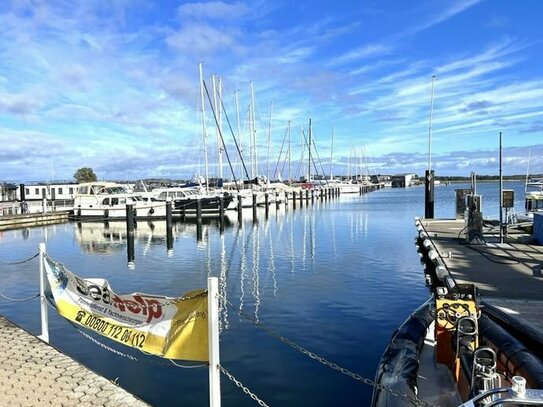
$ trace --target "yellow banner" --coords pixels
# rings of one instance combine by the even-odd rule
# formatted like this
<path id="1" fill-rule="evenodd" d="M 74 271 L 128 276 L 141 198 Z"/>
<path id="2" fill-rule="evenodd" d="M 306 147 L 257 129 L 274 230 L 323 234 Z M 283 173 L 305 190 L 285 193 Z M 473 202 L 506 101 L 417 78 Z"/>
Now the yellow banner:
<path id="1" fill-rule="evenodd" d="M 63 266 L 45 257 L 45 268 L 57 309 L 63 317 L 97 333 L 118 342 L 141 350 L 145 352 L 171 359 L 180 359 L 194 361 L 208 361 L 207 290 L 197 290 L 189 292 L 179 298 L 159 296 L 137 293 L 125 295 L 117 295 L 111 289 L 108 282 L 103 279 L 83 279 L 78 277 Z"/>

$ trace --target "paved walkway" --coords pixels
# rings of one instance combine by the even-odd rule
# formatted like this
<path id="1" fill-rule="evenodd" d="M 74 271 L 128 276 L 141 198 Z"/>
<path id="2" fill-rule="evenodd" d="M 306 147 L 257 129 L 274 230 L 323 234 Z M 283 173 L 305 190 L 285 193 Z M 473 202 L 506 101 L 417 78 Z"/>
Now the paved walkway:
<path id="1" fill-rule="evenodd" d="M 483 233 L 485 244 L 466 244 L 465 237 L 464 220 L 433 220 L 421 219 L 422 223 L 441 255 L 451 274 L 458 283 L 472 283 L 476 285 L 483 299 L 488 300 L 505 311 L 518 316 L 533 324 L 543 331 L 543 246 L 537 244 L 532 241 L 531 236 L 522 230 L 510 230 L 504 243 L 500 243 L 498 228 L 484 228 Z"/>
<path id="2" fill-rule="evenodd" d="M 37 338 L 4 318 L 0 315 L 0 405 L 14 407 L 46 406 L 65 407 L 94 407 L 98 406 L 111 407 L 127 406 L 136 407 L 143 407 L 148 405 L 106 379 L 100 376 Z"/>

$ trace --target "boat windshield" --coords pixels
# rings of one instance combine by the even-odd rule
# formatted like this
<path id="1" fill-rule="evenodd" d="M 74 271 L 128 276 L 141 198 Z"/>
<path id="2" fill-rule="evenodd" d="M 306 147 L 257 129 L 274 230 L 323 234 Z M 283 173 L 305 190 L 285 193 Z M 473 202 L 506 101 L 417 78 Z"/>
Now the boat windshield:
<path id="1" fill-rule="evenodd" d="M 126 193 L 126 191 L 123 187 L 119 186 L 115 186 L 111 187 L 105 187 L 101 192 L 101 193 L 116 194 L 122 193 Z"/>

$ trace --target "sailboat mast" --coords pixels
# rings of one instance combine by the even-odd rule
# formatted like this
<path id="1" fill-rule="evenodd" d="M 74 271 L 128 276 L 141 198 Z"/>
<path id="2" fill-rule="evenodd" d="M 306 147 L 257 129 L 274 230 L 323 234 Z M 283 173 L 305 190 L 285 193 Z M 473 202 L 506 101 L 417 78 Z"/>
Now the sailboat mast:
<path id="1" fill-rule="evenodd" d="M 288 172 L 289 186 L 292 182 L 291 171 L 291 123 L 289 119 L 288 124 Z"/>
<path id="2" fill-rule="evenodd" d="M 218 86 L 218 99 L 219 101 L 217 110 L 218 114 L 218 128 L 219 142 L 220 140 L 219 147 L 219 178 L 223 180 L 223 154 L 224 148 L 221 135 L 222 133 L 222 77 L 219 77 Z"/>
<path id="3" fill-rule="evenodd" d="M 268 130 L 267 151 L 267 179 L 269 182 L 269 175 L 270 177 L 269 170 L 270 157 L 271 149 L 271 139 L 272 123 L 273 105 L 273 101 L 270 102 L 270 107 L 269 126 Z"/>
<path id="4" fill-rule="evenodd" d="M 201 108 L 202 130 L 203 139 L 204 145 L 205 169 L 206 192 L 208 191 L 209 177 L 208 162 L 207 149 L 207 136 L 205 114 L 205 110 L 204 89 L 203 68 L 203 64 L 201 63 L 199 64 L 200 86 Z"/>
<path id="5" fill-rule="evenodd" d="M 257 173 L 257 161 L 256 140 L 255 117 L 255 109 L 254 92 L 254 88 L 252 80 L 250 83 L 251 99 L 251 140 L 251 155 L 252 173 L 251 177 L 254 179 Z"/>
<path id="6" fill-rule="evenodd" d="M 334 180 L 333 179 L 333 150 L 334 144 L 335 130 L 335 126 L 333 126 L 333 130 L 332 134 L 331 143 L 330 170 L 330 181 Z"/>
<path id="7" fill-rule="evenodd" d="M 309 120 L 309 128 L 308 135 L 309 139 L 308 146 L 308 182 L 311 182 L 311 158 L 312 160 L 311 153 L 312 133 L 311 117 Z"/>
<path id="8" fill-rule="evenodd" d="M 218 124 L 216 130 L 217 149 L 218 155 L 218 164 L 219 168 L 218 173 L 218 177 L 222 179 L 222 145 L 221 136 L 220 121 L 219 104 L 217 98 L 218 93 L 216 76 L 215 73 L 212 77 L 213 102 L 215 114 L 218 115 Z"/>
<path id="9" fill-rule="evenodd" d="M 240 91 L 236 90 L 235 93 L 236 114 L 237 118 L 237 130 L 240 149 L 241 161 L 243 161 L 243 148 L 241 130 L 240 118 L 239 101 L 238 96 Z M 241 170 L 241 165 L 240 168 L 240 173 L 242 173 Z M 239 177 L 242 178 L 243 176 Z"/>

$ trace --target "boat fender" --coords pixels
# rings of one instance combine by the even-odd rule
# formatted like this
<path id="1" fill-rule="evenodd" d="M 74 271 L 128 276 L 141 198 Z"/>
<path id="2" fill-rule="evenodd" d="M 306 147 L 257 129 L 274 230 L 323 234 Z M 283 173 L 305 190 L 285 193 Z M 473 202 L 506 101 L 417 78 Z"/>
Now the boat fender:
<path id="1" fill-rule="evenodd" d="M 104 212 L 104 216 L 105 218 L 109 217 L 109 209 L 105 209 Z"/>
<path id="2" fill-rule="evenodd" d="M 77 217 L 81 217 L 81 210 L 80 207 L 77 211 Z"/>

